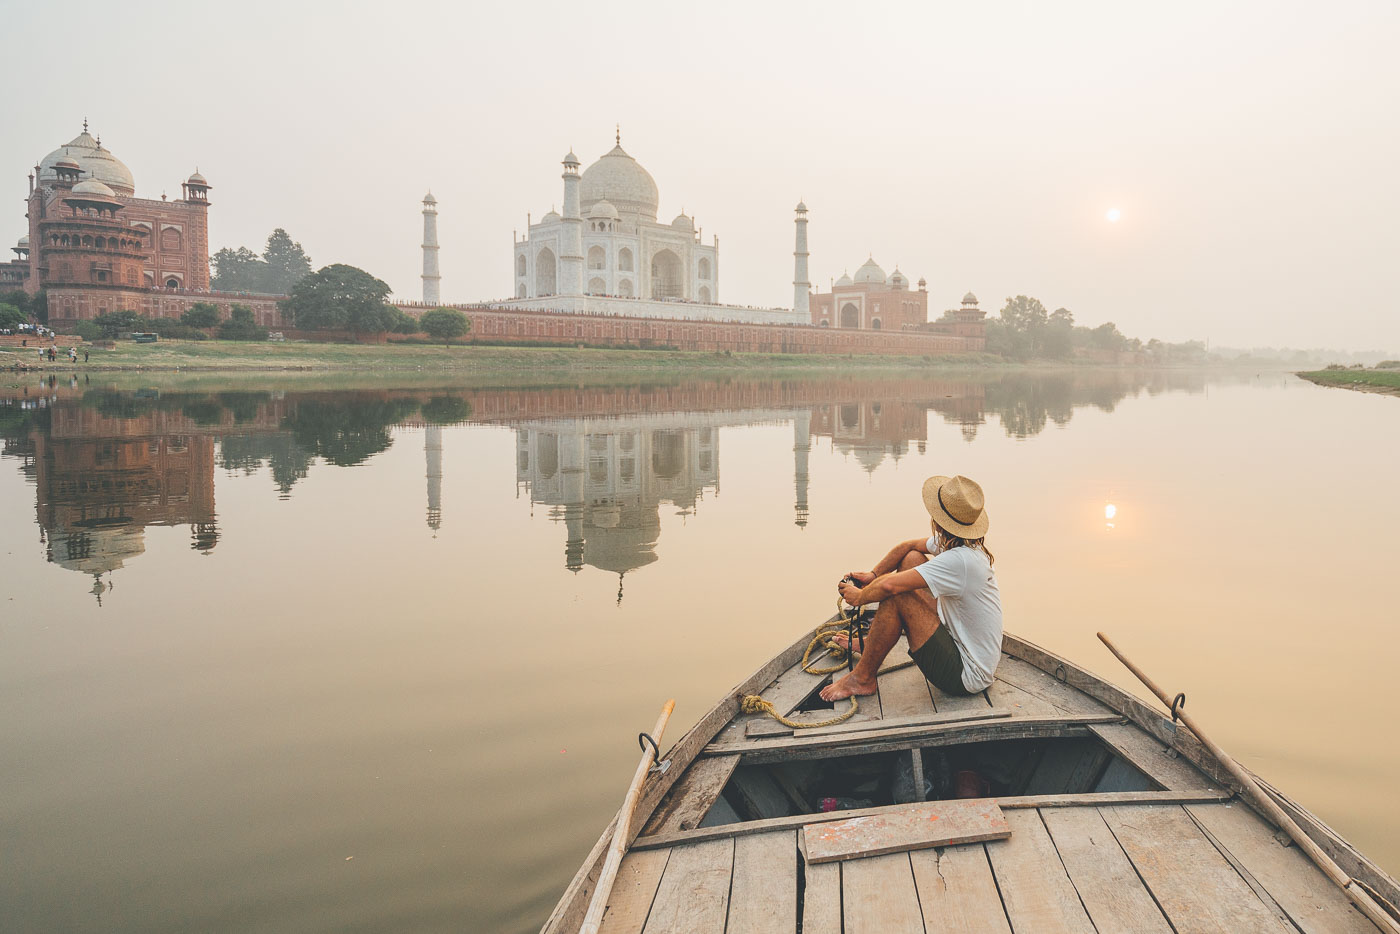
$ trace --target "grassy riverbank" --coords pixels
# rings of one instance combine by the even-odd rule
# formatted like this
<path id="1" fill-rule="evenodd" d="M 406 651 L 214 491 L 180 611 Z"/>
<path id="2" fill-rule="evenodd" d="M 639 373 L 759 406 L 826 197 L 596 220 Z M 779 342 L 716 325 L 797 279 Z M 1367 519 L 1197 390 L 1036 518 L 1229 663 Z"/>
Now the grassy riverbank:
<path id="1" fill-rule="evenodd" d="M 54 363 L 41 362 L 32 350 L 0 349 L 0 368 L 16 365 L 57 372 L 88 371 L 240 371 L 244 370 L 381 372 L 388 371 L 616 371 L 636 372 L 684 370 L 702 372 L 769 370 L 795 371 L 882 370 L 978 366 L 1002 362 L 999 356 L 980 354 L 910 357 L 703 353 L 659 350 L 622 350 L 579 348 L 457 346 L 390 344 L 251 343 L 223 341 L 165 341 L 154 344 L 119 342 L 113 350 L 91 349 L 90 362 L 71 365 L 63 355 Z"/>
<path id="2" fill-rule="evenodd" d="M 1296 374 L 1302 378 L 1319 385 L 1351 389 L 1361 391 L 1400 395 L 1400 370 L 1390 369 L 1385 370 L 1338 369 L 1304 372 Z"/>

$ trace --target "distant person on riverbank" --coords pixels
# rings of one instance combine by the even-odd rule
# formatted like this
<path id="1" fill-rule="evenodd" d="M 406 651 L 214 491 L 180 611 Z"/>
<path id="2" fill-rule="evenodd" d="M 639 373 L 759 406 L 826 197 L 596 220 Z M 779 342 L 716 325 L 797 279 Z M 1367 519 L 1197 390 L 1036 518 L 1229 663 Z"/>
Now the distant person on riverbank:
<path id="1" fill-rule="evenodd" d="M 921 496 L 931 519 L 932 536 L 899 543 L 869 571 L 851 571 L 837 586 L 842 600 L 854 607 L 876 602 L 880 604 L 864 642 L 862 656 L 851 672 L 822 690 L 821 697 L 832 702 L 855 695 L 876 694 L 878 669 L 902 633 L 907 636 L 910 655 L 928 681 L 949 695 L 971 695 L 990 687 L 1001 653 L 1003 625 L 998 586 L 993 568 L 994 557 L 984 544 L 989 522 L 980 485 L 965 477 L 934 476 L 925 481 Z M 845 634 L 834 636 L 837 645 L 846 646 Z"/>
<path id="2" fill-rule="evenodd" d="M 89 359 L 90 352 L 88 349 L 84 349 L 83 354 L 83 360 L 85 364 L 88 363 Z"/>

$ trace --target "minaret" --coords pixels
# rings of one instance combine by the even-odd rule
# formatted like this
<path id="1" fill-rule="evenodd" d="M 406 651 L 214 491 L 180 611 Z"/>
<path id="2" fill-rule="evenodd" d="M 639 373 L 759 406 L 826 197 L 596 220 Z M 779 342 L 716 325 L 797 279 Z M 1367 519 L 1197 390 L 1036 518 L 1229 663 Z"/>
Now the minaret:
<path id="1" fill-rule="evenodd" d="M 435 306 L 440 304 L 439 246 L 437 236 L 437 202 L 430 190 L 422 201 L 423 206 L 424 228 L 423 245 L 422 300 L 424 304 Z"/>
<path id="2" fill-rule="evenodd" d="M 795 494 L 795 524 L 799 527 L 805 527 L 809 517 L 808 495 L 811 411 L 803 409 L 797 412 L 794 418 L 794 472 Z"/>
<path id="3" fill-rule="evenodd" d="M 810 319 L 810 286 L 808 266 L 807 206 L 800 200 L 796 207 L 796 230 L 795 249 L 794 312 L 805 321 Z"/>
<path id="4" fill-rule="evenodd" d="M 440 529 L 441 521 L 442 457 L 442 446 L 441 427 L 436 425 L 428 425 L 425 434 L 425 446 L 427 489 L 427 525 L 435 532 Z"/>
<path id="5" fill-rule="evenodd" d="M 558 285 L 558 294 L 575 296 L 583 294 L 584 280 L 584 261 L 582 241 L 582 223 L 579 187 L 579 160 L 571 150 L 563 161 L 564 199 L 561 219 L 563 226 L 560 261 L 560 279 Z"/>

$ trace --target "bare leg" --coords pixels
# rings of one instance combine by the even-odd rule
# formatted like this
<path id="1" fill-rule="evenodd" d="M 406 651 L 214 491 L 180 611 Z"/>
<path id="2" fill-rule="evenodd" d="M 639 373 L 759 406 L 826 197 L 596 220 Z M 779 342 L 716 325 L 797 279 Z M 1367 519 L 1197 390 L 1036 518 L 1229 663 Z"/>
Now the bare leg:
<path id="1" fill-rule="evenodd" d="M 878 669 L 902 633 L 907 636 L 911 651 L 921 646 L 933 635 L 939 624 L 936 607 L 936 598 L 926 589 L 896 595 L 880 604 L 865 641 L 864 654 L 851 672 L 822 690 L 821 697 L 826 700 L 838 700 L 854 695 L 869 695 L 876 693 Z M 909 555 L 901 565 L 905 571 L 923 561 L 923 555 Z"/>

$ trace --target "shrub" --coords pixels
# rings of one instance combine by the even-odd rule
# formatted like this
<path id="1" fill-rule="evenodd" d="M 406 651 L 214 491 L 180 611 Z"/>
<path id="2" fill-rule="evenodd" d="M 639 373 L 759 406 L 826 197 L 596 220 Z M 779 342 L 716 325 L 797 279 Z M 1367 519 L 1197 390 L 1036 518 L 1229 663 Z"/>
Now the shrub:
<path id="1" fill-rule="evenodd" d="M 232 306 L 230 319 L 222 324 L 217 331 L 220 339 L 229 340 L 252 341 L 265 341 L 268 337 L 268 329 L 256 324 L 253 313 L 248 307 L 236 304 Z"/>
<path id="2" fill-rule="evenodd" d="M 191 328 L 211 328 L 218 325 L 220 317 L 218 307 L 211 303 L 196 303 L 182 315 L 180 321 Z"/>
<path id="3" fill-rule="evenodd" d="M 446 342 L 464 335 L 470 330 L 470 320 L 461 312 L 450 308 L 440 307 L 424 313 L 418 323 L 423 332 L 436 339 Z"/>

